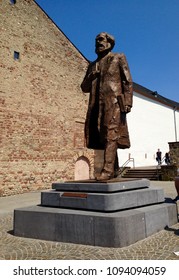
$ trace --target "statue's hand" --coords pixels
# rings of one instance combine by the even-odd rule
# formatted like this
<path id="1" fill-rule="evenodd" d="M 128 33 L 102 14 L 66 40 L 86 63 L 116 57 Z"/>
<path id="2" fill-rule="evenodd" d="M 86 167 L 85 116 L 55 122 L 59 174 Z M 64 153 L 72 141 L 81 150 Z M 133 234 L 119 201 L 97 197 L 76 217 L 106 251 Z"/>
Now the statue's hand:
<path id="1" fill-rule="evenodd" d="M 99 72 L 97 71 L 92 71 L 89 75 L 89 77 L 88 75 L 89 79 L 93 80 L 97 78 L 99 74 Z"/>
<path id="2" fill-rule="evenodd" d="M 128 113 L 131 111 L 131 106 L 126 105 L 125 108 L 125 112 Z"/>

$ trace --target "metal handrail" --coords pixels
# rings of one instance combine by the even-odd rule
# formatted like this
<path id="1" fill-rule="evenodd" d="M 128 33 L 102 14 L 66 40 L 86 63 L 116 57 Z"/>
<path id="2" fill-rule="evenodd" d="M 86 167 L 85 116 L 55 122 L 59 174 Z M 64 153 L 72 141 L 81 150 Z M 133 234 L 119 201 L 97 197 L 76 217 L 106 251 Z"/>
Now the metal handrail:
<path id="1" fill-rule="evenodd" d="M 159 165 L 156 165 L 157 177 L 158 182 L 160 179 L 160 174 L 159 170 L 161 170 L 161 164 L 157 164 Z"/>
<path id="2" fill-rule="evenodd" d="M 120 174 L 122 174 L 122 173 L 127 165 L 128 165 L 129 162 L 133 162 L 133 168 L 135 168 L 135 162 L 134 158 L 130 158 L 125 162 L 124 163 L 120 168 Z"/>
<path id="3" fill-rule="evenodd" d="M 165 160 L 165 156 L 163 156 L 163 158 L 161 160 L 160 164 L 157 164 L 156 167 L 158 180 L 160 180 L 161 175 L 162 174 L 158 171 L 161 170 L 161 166 L 162 164 Z"/>
<path id="4" fill-rule="evenodd" d="M 157 164 L 157 166 L 160 166 L 165 160 L 165 156 L 163 156 L 163 158 L 161 160 L 160 164 Z"/>

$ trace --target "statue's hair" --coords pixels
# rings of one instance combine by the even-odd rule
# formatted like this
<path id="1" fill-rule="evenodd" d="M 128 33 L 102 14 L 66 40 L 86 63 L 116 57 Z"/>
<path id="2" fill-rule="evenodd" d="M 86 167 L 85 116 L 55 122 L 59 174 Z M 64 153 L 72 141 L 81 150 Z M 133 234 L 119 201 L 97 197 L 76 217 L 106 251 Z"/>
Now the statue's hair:
<path id="1" fill-rule="evenodd" d="M 102 32 L 100 33 L 96 36 L 96 38 L 100 35 L 104 35 L 109 43 L 111 44 L 111 48 L 112 50 L 115 44 L 115 38 L 111 35 L 106 32 Z"/>

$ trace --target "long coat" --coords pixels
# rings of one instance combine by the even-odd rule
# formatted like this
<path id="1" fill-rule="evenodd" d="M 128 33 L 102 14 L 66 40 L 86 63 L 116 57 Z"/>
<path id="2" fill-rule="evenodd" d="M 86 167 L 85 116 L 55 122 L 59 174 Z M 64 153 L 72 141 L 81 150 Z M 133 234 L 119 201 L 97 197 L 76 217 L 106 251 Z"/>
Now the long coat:
<path id="1" fill-rule="evenodd" d="M 127 61 L 124 54 L 113 53 L 109 52 L 106 56 L 91 63 L 90 63 L 83 81 L 81 85 L 83 92 L 90 92 L 89 102 L 85 125 L 85 129 L 86 147 L 93 149 L 104 149 L 107 141 L 116 141 L 119 148 L 124 149 L 130 147 L 130 142 L 126 118 L 125 105 L 132 107 L 132 96 L 133 98 L 132 80 Z"/>

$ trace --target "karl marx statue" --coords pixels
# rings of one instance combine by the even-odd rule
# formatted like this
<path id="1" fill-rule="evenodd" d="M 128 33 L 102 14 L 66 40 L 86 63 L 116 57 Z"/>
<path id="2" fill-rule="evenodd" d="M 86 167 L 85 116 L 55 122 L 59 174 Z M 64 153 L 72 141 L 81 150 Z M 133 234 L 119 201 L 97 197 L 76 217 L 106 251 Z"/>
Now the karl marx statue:
<path id="1" fill-rule="evenodd" d="M 126 114 L 131 111 L 133 94 L 132 81 L 131 75 L 125 55 L 122 53 L 112 53 L 111 51 L 115 45 L 115 41 L 114 37 L 105 32 L 101 32 L 96 38 L 95 51 L 97 55 L 97 58 L 94 62 L 90 63 L 81 86 L 83 92 L 90 92 L 89 104 L 86 118 L 85 131 L 86 147 L 92 149 L 100 149 L 104 150 L 104 164 L 100 175 L 95 179 L 100 180 L 107 180 L 114 177 L 114 167 L 118 148 L 121 149 L 130 148 L 130 143 L 126 118 Z"/>

